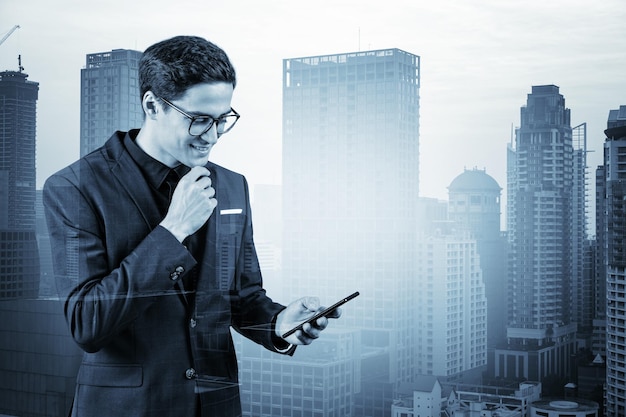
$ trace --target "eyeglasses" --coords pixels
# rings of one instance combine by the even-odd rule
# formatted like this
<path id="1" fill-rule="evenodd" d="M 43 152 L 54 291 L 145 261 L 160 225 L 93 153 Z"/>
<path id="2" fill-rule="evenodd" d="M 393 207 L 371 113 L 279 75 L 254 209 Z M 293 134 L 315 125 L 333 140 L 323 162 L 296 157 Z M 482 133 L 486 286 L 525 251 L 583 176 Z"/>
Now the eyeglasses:
<path id="1" fill-rule="evenodd" d="M 230 113 L 225 115 L 220 116 L 217 118 L 207 115 L 192 116 L 167 100 L 163 98 L 159 98 L 166 104 L 186 117 L 190 119 L 190 122 L 188 132 L 191 136 L 200 136 L 207 132 L 212 128 L 214 124 L 217 126 L 217 135 L 218 137 L 230 131 L 236 123 L 240 116 L 233 108 L 230 109 Z"/>

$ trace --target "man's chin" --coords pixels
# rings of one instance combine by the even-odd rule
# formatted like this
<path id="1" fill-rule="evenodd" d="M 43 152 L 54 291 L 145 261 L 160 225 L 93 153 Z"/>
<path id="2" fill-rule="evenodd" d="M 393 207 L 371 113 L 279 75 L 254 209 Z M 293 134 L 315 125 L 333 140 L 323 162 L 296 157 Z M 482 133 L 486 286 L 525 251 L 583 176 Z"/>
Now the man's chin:
<path id="1" fill-rule="evenodd" d="M 178 161 L 182 164 L 190 168 L 192 168 L 196 166 L 200 166 L 205 167 L 208 162 L 208 156 L 205 158 L 195 158 L 191 160 L 183 161 Z"/>

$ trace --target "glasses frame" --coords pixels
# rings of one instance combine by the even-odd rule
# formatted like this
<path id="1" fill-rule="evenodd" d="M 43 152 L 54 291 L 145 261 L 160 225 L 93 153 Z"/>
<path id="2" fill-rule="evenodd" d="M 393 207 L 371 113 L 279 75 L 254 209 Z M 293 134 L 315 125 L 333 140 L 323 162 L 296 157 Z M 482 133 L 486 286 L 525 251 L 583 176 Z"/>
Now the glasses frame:
<path id="1" fill-rule="evenodd" d="M 203 115 L 193 116 L 188 113 L 164 98 L 159 97 L 163 102 L 184 116 L 191 120 L 188 128 L 188 132 L 190 136 L 202 136 L 207 132 L 211 130 L 214 125 L 219 126 L 219 121 L 224 119 L 228 116 L 235 116 L 234 122 L 225 130 L 221 132 L 216 128 L 217 137 L 219 138 L 222 135 L 230 131 L 235 125 L 240 117 L 240 114 L 231 107 L 229 113 L 216 118 L 209 115 Z M 194 122 L 199 119 L 210 119 L 211 121 L 204 131 L 199 134 L 192 134 L 191 129 Z"/>

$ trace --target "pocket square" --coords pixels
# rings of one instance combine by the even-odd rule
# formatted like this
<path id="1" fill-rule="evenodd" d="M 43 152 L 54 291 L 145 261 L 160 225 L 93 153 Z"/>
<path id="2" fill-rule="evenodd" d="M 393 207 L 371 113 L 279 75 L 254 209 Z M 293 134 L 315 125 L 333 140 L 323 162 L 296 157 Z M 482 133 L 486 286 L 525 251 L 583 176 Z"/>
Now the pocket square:
<path id="1" fill-rule="evenodd" d="M 238 208 L 234 209 L 224 209 L 220 210 L 220 215 L 240 214 L 242 213 L 242 209 L 241 208 Z"/>

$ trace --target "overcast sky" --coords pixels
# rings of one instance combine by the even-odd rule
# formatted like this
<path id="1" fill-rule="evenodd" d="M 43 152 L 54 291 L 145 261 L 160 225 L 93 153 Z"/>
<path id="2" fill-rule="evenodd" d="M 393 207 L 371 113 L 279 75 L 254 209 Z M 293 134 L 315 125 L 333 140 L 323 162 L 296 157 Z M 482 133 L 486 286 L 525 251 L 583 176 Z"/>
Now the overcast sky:
<path id="1" fill-rule="evenodd" d="M 506 148 L 532 85 L 557 84 L 572 114 L 572 126 L 587 122 L 591 185 L 596 164 L 600 164 L 608 111 L 626 103 L 626 6 L 622 0 L 483 0 L 388 0 L 374 3 L 361 0 L 309 1 L 282 0 L 166 1 L 0 0 L 0 38 L 18 23 L 21 27 L 0 46 L 0 70 L 16 70 L 18 53 L 29 79 L 40 83 L 37 124 L 38 186 L 52 173 L 79 157 L 79 101 L 80 70 L 85 64 L 85 54 L 121 48 L 142 50 L 158 41 L 179 34 L 202 35 L 227 50 L 238 72 L 238 84 L 232 105 L 243 115 L 236 129 L 223 138 L 212 154 L 212 160 L 247 175 L 250 184 L 281 183 L 281 133 L 282 59 L 287 58 L 396 47 L 421 56 L 420 127 L 420 187 L 422 196 L 447 199 L 447 185 L 466 168 L 484 168 L 504 189 L 506 185 Z"/>

